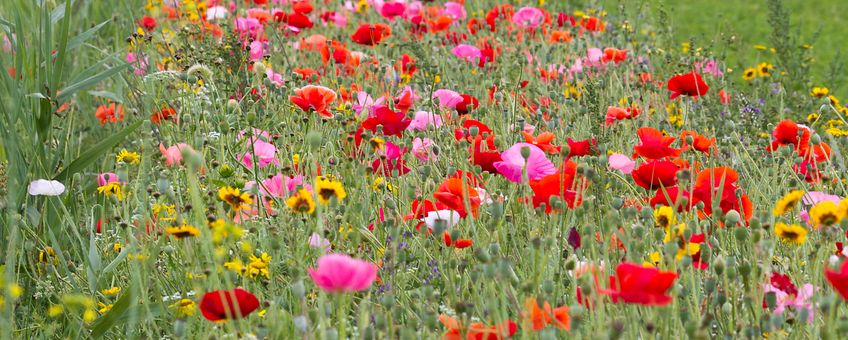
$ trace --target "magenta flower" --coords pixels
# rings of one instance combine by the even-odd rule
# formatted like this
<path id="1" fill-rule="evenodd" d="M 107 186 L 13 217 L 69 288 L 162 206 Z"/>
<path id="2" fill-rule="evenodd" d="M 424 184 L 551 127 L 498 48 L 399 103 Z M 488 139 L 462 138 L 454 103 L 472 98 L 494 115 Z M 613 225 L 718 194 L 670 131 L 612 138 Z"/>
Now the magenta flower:
<path id="1" fill-rule="evenodd" d="M 451 53 L 457 57 L 466 61 L 477 64 L 482 56 L 482 51 L 478 48 L 474 46 L 465 44 L 459 44 L 451 50 Z"/>
<path id="2" fill-rule="evenodd" d="M 279 166 L 279 161 L 275 157 L 277 150 L 275 146 L 260 139 L 257 139 L 253 145 L 253 155 L 251 152 L 247 152 L 242 156 L 242 161 L 245 166 L 249 168 L 253 168 L 253 161 L 252 159 L 255 154 L 259 161 L 258 167 L 262 168 L 272 163 Z"/>
<path id="3" fill-rule="evenodd" d="M 369 117 L 374 115 L 376 106 L 382 106 L 385 100 L 382 96 L 375 100 L 368 93 L 363 91 L 356 92 L 356 101 L 352 105 L 352 107 L 356 113 L 357 116 L 359 116 L 363 110 L 368 110 L 368 115 Z"/>
<path id="4" fill-rule="evenodd" d="M 265 54 L 265 44 L 259 41 L 254 41 L 249 45 L 250 49 L 249 53 L 250 59 L 250 60 L 254 61 L 259 60 L 263 58 Z"/>
<path id="5" fill-rule="evenodd" d="M 433 99 L 438 99 L 440 108 L 446 109 L 453 109 L 459 104 L 463 102 L 463 96 L 457 92 L 451 90 L 443 89 L 438 89 L 433 94 Z"/>
<path id="6" fill-rule="evenodd" d="M 317 262 L 319 268 L 309 268 L 308 272 L 316 285 L 324 291 L 334 293 L 344 293 L 361 291 L 366 290 L 372 285 L 376 278 L 377 270 L 377 266 L 372 263 L 363 260 L 355 259 L 343 254 L 329 254 L 320 257 Z"/>
<path id="7" fill-rule="evenodd" d="M 528 143 L 516 143 L 501 154 L 502 161 L 496 162 L 493 165 L 504 177 L 513 182 L 520 183 L 522 179 L 522 172 L 526 166 L 527 175 L 530 180 L 538 180 L 545 176 L 556 173 L 556 168 L 550 160 L 546 156 L 545 152 L 536 146 Z M 522 148 L 529 148 L 529 156 L 525 159 L 522 155 Z"/>
<path id="8" fill-rule="evenodd" d="M 306 190 L 311 191 L 311 185 L 303 185 L 303 177 L 302 175 L 297 175 L 293 177 L 285 176 L 278 172 L 277 174 L 262 181 L 262 182 L 258 189 L 261 195 L 282 198 L 287 197 L 289 193 L 294 193 L 298 187 L 302 185 Z M 250 181 L 245 184 L 245 190 L 251 190 L 256 185 L 256 181 Z"/>
<path id="9" fill-rule="evenodd" d="M 107 173 L 102 173 L 97 176 L 97 182 L 98 186 L 104 186 L 110 183 L 120 182 L 120 180 L 117 174 L 110 172 L 105 172 Z"/>
<path id="10" fill-rule="evenodd" d="M 425 138 L 423 139 L 419 138 L 415 138 L 412 143 L 412 154 L 417 158 L 422 161 L 427 161 L 431 159 L 436 157 L 432 150 L 435 145 L 433 141 L 429 138 Z"/>
<path id="11" fill-rule="evenodd" d="M 389 1 L 382 4 L 382 6 L 379 6 L 379 11 L 382 16 L 392 21 L 396 18 L 394 17 L 402 16 L 406 10 L 406 4 L 402 2 Z"/>
<path id="12" fill-rule="evenodd" d="M 616 170 L 621 172 L 624 174 L 630 174 L 633 170 L 636 162 L 625 155 L 616 153 L 609 156 L 608 161 L 608 168 L 612 170 Z"/>
<path id="13" fill-rule="evenodd" d="M 444 3 L 444 14 L 451 18 L 454 22 L 458 21 L 463 20 L 467 17 L 467 13 L 463 5 L 452 1 Z"/>
<path id="14" fill-rule="evenodd" d="M 512 15 L 512 22 L 522 28 L 527 29 L 534 29 L 540 25 L 544 20 L 544 13 L 540 9 L 532 7 L 522 7 Z"/>
<path id="15" fill-rule="evenodd" d="M 440 115 L 431 113 L 426 111 L 418 111 L 414 113 L 414 117 L 411 123 L 407 128 L 407 130 L 412 130 L 423 131 L 431 126 L 435 128 L 439 128 L 442 124 L 442 118 Z"/>

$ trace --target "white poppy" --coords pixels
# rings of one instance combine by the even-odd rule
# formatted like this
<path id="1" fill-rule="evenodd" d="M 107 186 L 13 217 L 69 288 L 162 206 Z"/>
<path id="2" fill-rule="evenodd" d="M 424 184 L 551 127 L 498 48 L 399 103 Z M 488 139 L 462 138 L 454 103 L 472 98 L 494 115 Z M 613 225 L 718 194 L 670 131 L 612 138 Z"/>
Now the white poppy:
<path id="1" fill-rule="evenodd" d="M 456 211 L 452 210 L 439 210 L 435 211 L 428 212 L 427 216 L 424 218 L 424 222 L 431 232 L 437 221 L 445 221 L 448 229 L 458 224 L 461 218 L 460 214 Z"/>
<path id="2" fill-rule="evenodd" d="M 28 187 L 28 194 L 35 196 L 41 195 L 46 196 L 57 196 L 62 194 L 65 190 L 65 186 L 58 181 L 52 180 L 38 179 L 31 182 Z"/>

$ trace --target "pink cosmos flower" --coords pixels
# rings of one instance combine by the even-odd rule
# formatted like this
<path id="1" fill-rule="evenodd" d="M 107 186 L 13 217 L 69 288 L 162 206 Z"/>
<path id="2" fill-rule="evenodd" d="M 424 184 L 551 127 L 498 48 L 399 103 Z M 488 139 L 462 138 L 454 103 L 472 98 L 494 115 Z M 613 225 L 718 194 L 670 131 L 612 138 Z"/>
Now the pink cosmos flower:
<path id="1" fill-rule="evenodd" d="M 105 172 L 107 173 L 102 173 L 97 176 L 97 182 L 98 186 L 104 186 L 110 183 L 120 182 L 120 180 L 117 174 L 110 172 Z"/>
<path id="2" fill-rule="evenodd" d="M 461 20 L 463 20 L 467 17 L 467 13 L 463 5 L 452 1 L 444 3 L 444 14 L 454 20 L 454 22 Z"/>
<path id="3" fill-rule="evenodd" d="M 435 128 L 439 128 L 442 124 L 442 118 L 440 115 L 431 113 L 426 111 L 418 111 L 414 113 L 414 117 L 411 123 L 407 128 L 407 130 L 425 131 L 430 126 Z"/>
<path id="4" fill-rule="evenodd" d="M 512 22 L 518 26 L 525 29 L 534 29 L 540 25 L 544 20 L 544 13 L 540 9 L 532 7 L 522 7 L 512 15 Z"/>
<path id="5" fill-rule="evenodd" d="M 477 64 L 482 56 L 482 51 L 478 48 L 474 46 L 465 44 L 459 44 L 451 50 L 451 53 L 457 57 L 466 61 Z"/>
<path id="6" fill-rule="evenodd" d="M 556 173 L 556 168 L 550 160 L 546 156 L 545 152 L 536 146 L 528 143 L 516 143 L 501 154 L 502 161 L 496 162 L 493 165 L 504 177 L 513 182 L 520 183 L 522 179 L 522 172 L 526 166 L 527 175 L 530 180 L 538 180 L 545 176 Z M 524 147 L 529 148 L 529 157 L 525 160 L 521 153 Z"/>
<path id="7" fill-rule="evenodd" d="M 316 285 L 324 291 L 334 293 L 344 293 L 361 291 L 366 290 L 372 285 L 376 278 L 377 270 L 377 266 L 372 263 L 363 260 L 355 259 L 343 254 L 328 254 L 320 257 L 317 262 L 318 268 L 309 268 L 308 272 Z"/>
<path id="8" fill-rule="evenodd" d="M 423 139 L 419 138 L 415 138 L 412 143 L 412 154 L 417 158 L 422 161 L 427 161 L 431 159 L 436 157 L 432 150 L 435 145 L 433 141 L 429 138 L 425 138 Z"/>
<path id="9" fill-rule="evenodd" d="M 608 159 L 608 168 L 612 170 L 617 170 L 625 174 L 631 174 L 635 166 L 635 162 L 626 155 L 616 153 L 609 156 Z"/>
<path id="10" fill-rule="evenodd" d="M 166 166 L 180 166 L 184 153 L 194 153 L 196 152 L 193 148 L 188 145 L 184 143 L 179 143 L 176 145 L 174 145 L 167 148 L 162 144 L 159 145 L 160 152 L 162 153 L 165 158 L 165 162 Z"/>
<path id="11" fill-rule="evenodd" d="M 433 99 L 438 99 L 440 108 L 454 109 L 458 104 L 463 103 L 463 97 L 458 93 L 454 91 L 445 89 L 438 89 L 433 94 Z"/>
<path id="12" fill-rule="evenodd" d="M 264 141 L 258 138 L 253 145 L 253 155 L 251 152 L 247 152 L 242 156 L 242 161 L 245 166 L 249 168 L 253 167 L 252 157 L 255 155 L 259 160 L 258 166 L 262 168 L 272 163 L 279 166 L 279 160 L 275 158 L 277 148 L 272 144 Z"/>
<path id="13" fill-rule="evenodd" d="M 132 64 L 134 72 L 137 76 L 141 76 L 145 74 L 148 67 L 148 58 L 145 56 L 139 57 L 134 53 L 127 53 L 126 58 L 127 63 Z"/>

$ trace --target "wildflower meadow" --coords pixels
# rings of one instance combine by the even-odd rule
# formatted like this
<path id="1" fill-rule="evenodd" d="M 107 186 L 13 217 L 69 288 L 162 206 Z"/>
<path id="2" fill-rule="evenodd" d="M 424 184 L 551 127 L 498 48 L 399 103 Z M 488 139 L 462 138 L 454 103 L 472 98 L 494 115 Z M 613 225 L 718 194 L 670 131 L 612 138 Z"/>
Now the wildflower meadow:
<path id="1" fill-rule="evenodd" d="M 341 0 L 9 0 L 0 2 L 0 276 L 0 339 L 522 339 L 843 338 L 848 332 L 848 187 L 848 111 L 843 35 L 835 18 L 848 9 L 841 1 L 803 3 L 789 0 L 702 1 L 697 13 L 675 1 Z"/>

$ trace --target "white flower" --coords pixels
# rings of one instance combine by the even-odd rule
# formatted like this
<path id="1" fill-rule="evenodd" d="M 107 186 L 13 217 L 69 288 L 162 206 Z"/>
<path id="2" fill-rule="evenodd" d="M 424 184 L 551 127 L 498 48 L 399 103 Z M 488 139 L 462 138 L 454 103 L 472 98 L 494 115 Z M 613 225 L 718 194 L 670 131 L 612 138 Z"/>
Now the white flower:
<path id="1" fill-rule="evenodd" d="M 432 230 L 435 225 L 437 221 L 445 221 L 448 229 L 454 226 L 458 223 L 461 218 L 460 214 L 456 211 L 452 210 L 439 210 L 435 211 L 428 212 L 427 216 L 424 218 L 424 222 L 427 226 L 429 230 Z"/>
<path id="2" fill-rule="evenodd" d="M 52 180 L 38 179 L 31 182 L 28 187 L 28 192 L 30 195 L 37 196 L 41 195 L 46 196 L 57 196 L 62 194 L 65 190 L 65 186 L 58 181 Z"/>

